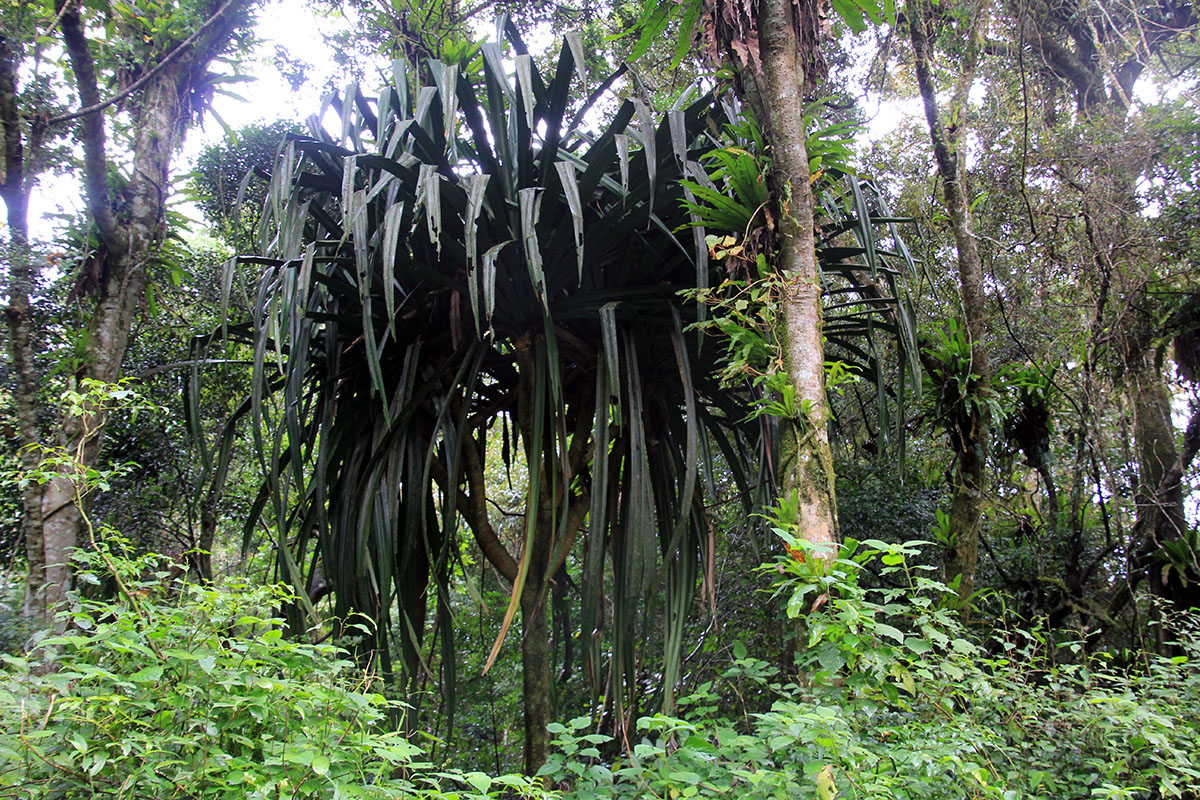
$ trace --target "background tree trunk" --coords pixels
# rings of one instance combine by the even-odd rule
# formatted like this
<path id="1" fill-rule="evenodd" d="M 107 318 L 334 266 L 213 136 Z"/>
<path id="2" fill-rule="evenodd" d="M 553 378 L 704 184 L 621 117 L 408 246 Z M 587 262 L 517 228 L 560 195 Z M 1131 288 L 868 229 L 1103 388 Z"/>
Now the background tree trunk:
<path id="1" fill-rule="evenodd" d="M 30 138 L 26 143 L 19 103 L 18 63 L 7 35 L 0 33 L 0 119 L 4 140 L 4 179 L 0 187 L 0 196 L 5 204 L 8 235 L 6 259 L 8 263 L 5 318 L 9 331 L 9 353 L 15 377 L 14 400 L 16 404 L 21 467 L 27 473 L 37 468 L 41 456 L 32 448 L 40 439 L 37 410 L 38 379 L 33 354 L 30 294 L 36 273 L 29 241 L 28 213 L 30 188 L 44 127 L 38 120 L 30 122 Z M 40 485 L 30 481 L 21 490 L 22 521 L 21 526 L 30 578 L 27 582 L 24 609 L 25 617 L 43 618 L 45 608 L 43 592 L 44 568 Z"/>
<path id="2" fill-rule="evenodd" d="M 943 557 L 947 581 L 960 576 L 957 594 L 965 601 L 973 592 L 984 501 L 987 458 L 990 442 L 987 396 L 991 393 L 991 372 L 984 340 L 986 313 L 982 262 L 971 216 L 964 155 L 960 147 L 965 130 L 968 96 L 974 81 L 977 56 L 977 38 L 984 16 L 982 4 L 977 1 L 963 9 L 969 16 L 963 37 L 965 52 L 949 106 L 951 123 L 948 127 L 939 108 L 936 83 L 933 75 L 930 30 L 933 11 L 927 0 L 918 0 L 908 6 L 908 19 L 916 72 L 944 197 L 956 247 L 960 295 L 971 356 L 971 371 L 976 377 L 963 397 L 965 420 L 950 436 L 956 450 L 956 476 L 950 512 L 951 542 Z"/>
<path id="3" fill-rule="evenodd" d="M 40 455 L 34 447 L 40 439 L 37 408 L 38 378 L 33 356 L 30 291 L 33 281 L 32 255 L 28 239 L 28 193 L 23 176 L 23 159 L 18 158 L 16 164 L 9 164 L 3 191 L 9 230 L 8 254 L 9 270 L 5 316 L 9 332 L 9 353 L 15 378 L 14 399 L 16 405 L 21 468 L 28 473 L 39 467 Z M 21 526 L 30 578 L 26 586 L 24 613 L 27 617 L 40 618 L 44 616 L 45 602 L 43 591 L 45 559 L 42 531 L 41 487 L 31 480 L 21 490 L 22 521 Z"/>

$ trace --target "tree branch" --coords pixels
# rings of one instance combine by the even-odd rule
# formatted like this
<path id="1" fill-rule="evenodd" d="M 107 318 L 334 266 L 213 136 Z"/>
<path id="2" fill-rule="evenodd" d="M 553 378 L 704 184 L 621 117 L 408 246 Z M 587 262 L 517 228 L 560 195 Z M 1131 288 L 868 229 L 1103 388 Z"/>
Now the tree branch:
<path id="1" fill-rule="evenodd" d="M 219 364 L 235 364 L 248 365 L 253 364 L 254 360 L 240 359 L 221 359 L 204 358 L 157 365 L 139 371 L 130 377 L 145 378 L 169 370 L 199 366 Z"/>
<path id="2" fill-rule="evenodd" d="M 953 181 L 957 174 L 957 159 L 953 149 L 953 143 L 942 121 L 937 101 L 936 88 L 931 68 L 932 56 L 928 30 L 929 11 L 923 2 L 918 8 L 910 8 L 908 18 L 914 54 L 914 66 L 935 156 L 943 181 Z"/>
<path id="3" fill-rule="evenodd" d="M 488 518 L 486 503 L 486 488 L 482 461 L 473 438 L 462 447 L 464 459 L 464 470 L 469 492 L 459 491 L 458 496 L 458 509 L 467 521 L 480 548 L 490 563 L 510 582 L 515 582 L 519 569 L 516 561 L 504 546 Z"/>
<path id="4" fill-rule="evenodd" d="M 1079 56 L 1057 41 L 1054 37 L 1047 35 L 1035 22 L 1031 21 L 1033 35 L 1028 39 L 1037 49 L 1047 67 L 1059 77 L 1067 80 L 1074 86 L 1079 107 L 1086 109 L 1096 100 L 1094 96 L 1097 86 L 1095 74 Z"/>
<path id="5" fill-rule="evenodd" d="M 220 8 L 194 32 L 174 48 L 154 67 L 123 90 L 103 101 L 98 101 L 98 91 L 94 101 L 89 101 L 87 106 L 76 111 L 51 117 L 47 124 L 54 125 L 94 115 L 119 102 L 143 87 L 185 54 L 219 23 L 223 21 L 248 0 L 227 0 Z"/>
<path id="6" fill-rule="evenodd" d="M 85 184 L 88 206 L 98 227 L 103 241 L 109 252 L 114 254 L 123 251 L 125 245 L 120 236 L 120 228 L 113 214 L 107 183 L 107 163 L 104 122 L 102 117 L 90 114 L 81 119 L 78 135 L 83 145 Z M 94 64 L 78 9 L 73 0 L 56 0 L 64 42 L 75 76 L 75 81 L 82 103 L 90 107 L 99 103 L 99 93 Z"/>

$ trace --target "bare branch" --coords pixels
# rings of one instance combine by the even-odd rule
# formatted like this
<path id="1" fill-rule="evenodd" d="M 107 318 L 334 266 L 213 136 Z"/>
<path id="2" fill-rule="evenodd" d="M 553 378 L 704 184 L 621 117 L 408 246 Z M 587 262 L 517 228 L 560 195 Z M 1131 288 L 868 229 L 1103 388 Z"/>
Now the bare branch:
<path id="1" fill-rule="evenodd" d="M 251 359 L 197 359 L 157 365 L 142 370 L 131 376 L 137 378 L 145 378 L 163 372 L 176 369 L 218 364 L 233 364 L 250 365 L 255 362 Z"/>

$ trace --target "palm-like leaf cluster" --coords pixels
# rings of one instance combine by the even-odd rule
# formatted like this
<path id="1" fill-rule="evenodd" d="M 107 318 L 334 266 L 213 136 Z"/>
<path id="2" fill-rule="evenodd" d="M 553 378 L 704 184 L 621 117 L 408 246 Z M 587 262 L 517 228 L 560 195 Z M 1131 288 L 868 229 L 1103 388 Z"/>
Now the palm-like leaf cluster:
<path id="1" fill-rule="evenodd" d="M 594 692 L 615 699 L 617 719 L 626 718 L 647 619 L 661 619 L 662 701 L 670 707 L 682 660 L 684 622 L 714 553 L 702 498 L 712 485 L 712 452 L 718 451 L 748 499 L 767 423 L 745 421 L 744 400 L 719 384 L 711 367 L 716 345 L 684 330 L 703 312 L 679 295 L 716 279 L 688 183 L 713 185 L 698 162 L 727 122 L 727 108 L 709 98 L 658 117 L 637 101 L 624 102 L 602 130 L 590 131 L 583 118 L 599 91 L 582 103 L 572 94 L 585 80 L 578 40 L 567 37 L 553 74 L 544 79 L 516 35 L 511 60 L 499 44 L 484 44 L 474 72 L 432 60 L 418 83 L 397 63 L 394 83 L 373 100 L 352 87 L 332 104 L 343 125 L 339 142 L 314 123 L 311 138 L 293 138 L 276 165 L 262 223 L 263 257 L 241 259 L 264 267 L 253 320 L 230 329 L 254 347 L 256 389 L 250 404 L 265 481 L 252 521 L 274 519 L 280 574 L 305 591 L 322 579 L 332 587 L 337 620 L 359 619 L 363 650 L 376 656 L 383 671 L 413 675 L 426 668 L 422 644 L 429 608 L 438 616 L 443 691 L 453 709 L 455 648 L 449 598 L 461 515 L 484 556 L 514 587 L 505 627 L 521 607 L 528 648 L 552 577 L 577 570 L 583 661 Z M 517 543 L 503 541 L 488 519 L 484 466 L 496 458 L 529 465 L 524 534 Z"/>
<path id="2" fill-rule="evenodd" d="M 827 359 L 840 361 L 872 387 L 878 453 L 890 452 L 903 458 L 905 439 L 905 399 L 909 390 L 918 398 L 922 390 L 922 373 L 914 310 L 905 285 L 917 277 L 918 264 L 905 243 L 900 227 L 914 224 L 911 218 L 894 217 L 883 194 L 870 182 L 849 174 L 834 173 L 814 191 L 821 233 L 817 243 L 817 255 L 822 275 L 824 330 L 827 342 Z"/>
<path id="3" fill-rule="evenodd" d="M 337 618 L 356 612 L 367 617 L 367 645 L 390 671 L 394 645 L 407 675 L 421 669 L 421 640 L 428 606 L 439 616 L 444 670 L 454 669 L 448 592 L 460 511 L 485 556 L 513 585 L 513 606 L 537 609 L 551 575 L 563 568 L 578 539 L 584 660 L 597 692 L 604 688 L 602 653 L 610 643 L 613 688 L 632 678 L 638 658 L 630 642 L 659 597 L 666 610 L 666 698 L 678 674 L 684 619 L 711 548 L 701 497 L 703 457 L 713 441 L 732 455 L 749 441 L 736 402 L 702 366 L 700 338 L 683 333 L 697 311 L 681 302 L 679 291 L 707 283 L 709 270 L 701 231 L 687 244 L 673 233 L 691 222 L 679 177 L 697 171 L 721 107 L 706 100 L 657 118 L 638 102 L 625 102 L 602 131 L 586 132 L 574 90 L 581 56 L 568 38 L 553 75 L 545 80 L 521 46 L 510 63 L 498 44 L 483 45 L 479 74 L 474 78 L 454 65 L 429 62 L 427 83 L 412 91 L 403 72 L 377 101 L 351 89 L 336 105 L 344 126 L 340 144 L 322 131 L 290 142 L 275 171 L 264 224 L 267 258 L 242 259 L 265 266 L 254 319 L 240 330 L 254 346 L 258 390 L 253 405 L 266 476 L 259 509 L 273 508 L 282 573 L 298 585 L 320 573 L 333 586 Z M 511 464 L 519 451 L 530 466 L 524 540 L 510 549 L 487 521 L 483 464 L 498 455 Z M 453 673 L 443 675 L 444 691 L 453 693 Z"/>

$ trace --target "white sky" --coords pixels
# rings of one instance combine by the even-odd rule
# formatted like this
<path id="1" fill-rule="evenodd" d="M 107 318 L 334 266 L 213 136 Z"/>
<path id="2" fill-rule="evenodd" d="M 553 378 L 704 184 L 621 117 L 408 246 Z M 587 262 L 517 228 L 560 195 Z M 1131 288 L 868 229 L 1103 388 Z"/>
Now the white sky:
<path id="1" fill-rule="evenodd" d="M 257 32 L 261 42 L 257 58 L 246 65 L 245 70 L 256 79 L 251 83 L 231 85 L 231 91 L 245 98 L 245 102 L 231 97 L 219 96 L 213 102 L 214 111 L 234 130 L 251 123 L 290 119 L 302 120 L 318 110 L 323 81 L 335 71 L 332 54 L 322 38 L 322 33 L 332 33 L 345 24 L 340 17 L 321 17 L 300 0 L 273 0 L 259 12 Z M 296 59 L 312 65 L 308 82 L 295 92 L 281 74 L 277 72 L 272 61 L 276 46 L 283 46 Z M 190 162 L 203 146 L 220 142 L 225 136 L 219 124 L 208 120 L 204 131 L 193 131 L 183 156 Z"/>

